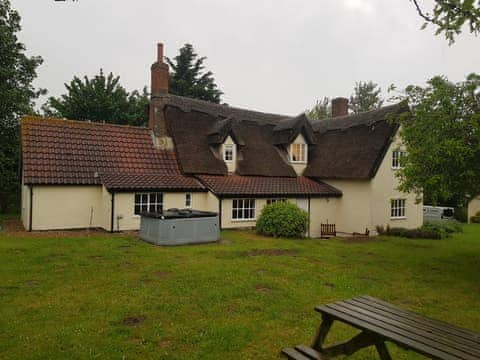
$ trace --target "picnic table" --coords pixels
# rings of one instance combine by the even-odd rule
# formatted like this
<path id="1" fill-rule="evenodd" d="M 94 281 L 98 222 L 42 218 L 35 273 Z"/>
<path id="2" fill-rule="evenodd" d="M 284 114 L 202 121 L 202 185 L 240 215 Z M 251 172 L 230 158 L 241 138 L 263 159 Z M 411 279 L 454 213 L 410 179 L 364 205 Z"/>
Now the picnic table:
<path id="1" fill-rule="evenodd" d="M 317 335 L 311 347 L 303 345 L 285 349 L 281 352 L 290 359 L 301 360 L 324 359 L 335 357 L 341 355 L 350 355 L 365 347 L 375 346 L 381 360 L 392 359 L 384 342 L 390 341 L 403 348 L 416 352 L 433 359 L 451 360 L 455 359 L 470 360 L 480 359 L 480 334 L 466 329 L 460 328 L 444 322 L 425 317 L 414 312 L 402 309 L 384 301 L 368 296 L 363 296 L 318 307 L 314 309 L 322 315 L 322 321 Z M 323 347 L 326 337 L 334 321 L 340 321 L 362 331 L 357 335 L 345 342 L 327 347 Z"/>

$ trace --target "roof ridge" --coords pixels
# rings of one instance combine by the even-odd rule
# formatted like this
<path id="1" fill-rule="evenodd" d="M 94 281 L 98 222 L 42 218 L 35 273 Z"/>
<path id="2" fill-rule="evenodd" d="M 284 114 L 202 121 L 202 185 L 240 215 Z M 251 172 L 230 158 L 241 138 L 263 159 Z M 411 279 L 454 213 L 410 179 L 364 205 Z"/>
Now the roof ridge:
<path id="1" fill-rule="evenodd" d="M 268 112 L 245 108 L 233 106 L 226 104 L 220 104 L 211 102 L 204 100 L 192 98 L 173 94 L 166 94 L 158 95 L 157 98 L 177 98 L 181 100 L 184 99 L 191 102 L 196 103 L 200 105 L 208 106 L 228 111 L 229 110 L 246 112 L 253 113 L 266 116 L 275 116 L 277 117 L 292 118 L 296 116 L 292 115 L 288 115 L 276 113 Z M 170 104 L 172 106 L 176 106 L 171 104 Z"/>
<path id="2" fill-rule="evenodd" d="M 61 123 L 72 123 L 82 125 L 108 126 L 115 127 L 136 129 L 147 130 L 151 130 L 147 127 L 143 126 L 128 125 L 109 123 L 105 122 L 101 122 L 86 120 L 75 120 L 71 119 L 61 118 L 46 116 L 28 115 L 22 116 L 22 124 L 25 120 L 26 122 L 33 121 Z"/>

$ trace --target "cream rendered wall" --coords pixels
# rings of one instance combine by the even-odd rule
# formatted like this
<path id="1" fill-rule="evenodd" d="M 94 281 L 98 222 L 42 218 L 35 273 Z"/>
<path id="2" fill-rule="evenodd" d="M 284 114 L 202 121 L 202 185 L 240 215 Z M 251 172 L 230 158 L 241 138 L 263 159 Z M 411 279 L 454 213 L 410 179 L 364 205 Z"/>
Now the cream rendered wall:
<path id="1" fill-rule="evenodd" d="M 372 224 L 373 230 L 377 224 L 392 227 L 417 228 L 423 224 L 423 203 L 416 203 L 416 196 L 412 193 L 405 193 L 398 190 L 400 183 L 398 179 L 395 175 L 397 170 L 392 168 L 392 155 L 394 150 L 405 150 L 399 135 L 397 134 L 393 140 L 375 176 L 371 182 L 371 196 Z M 392 199 L 406 199 L 406 205 L 405 218 L 401 219 L 394 219 L 390 218 L 391 202 Z"/>
<path id="2" fill-rule="evenodd" d="M 224 158 L 224 146 L 227 145 L 234 145 L 233 148 L 233 160 L 231 161 L 225 161 L 225 163 L 227 167 L 229 173 L 233 173 L 236 171 L 237 155 L 237 150 L 236 145 L 232 138 L 228 136 L 223 144 L 221 148 L 221 153 L 222 161 Z"/>
<path id="3" fill-rule="evenodd" d="M 22 185 L 21 198 L 21 217 L 23 225 L 26 230 L 29 230 L 29 226 L 30 206 L 30 189 L 27 185 Z"/>
<path id="4" fill-rule="evenodd" d="M 470 222 L 470 219 L 471 217 L 476 215 L 476 213 L 480 211 L 480 196 L 477 196 L 477 197 L 471 200 L 468 205 L 468 222 Z"/>
<path id="5" fill-rule="evenodd" d="M 351 233 L 356 232 L 363 233 L 367 227 L 370 230 L 372 230 L 371 193 L 370 180 L 323 180 L 327 183 L 342 191 L 342 197 L 336 199 L 335 221 L 333 221 L 336 225 L 337 232 Z"/>
<path id="6" fill-rule="evenodd" d="M 296 163 L 290 162 L 290 164 L 293 168 L 298 176 L 301 176 L 306 168 L 308 163 L 308 145 L 305 139 L 302 134 L 299 134 L 295 140 L 292 142 L 295 144 L 307 144 L 306 149 L 306 153 L 305 155 L 306 159 L 305 163 Z M 291 158 L 289 152 L 289 159 Z M 290 152 L 290 147 L 289 150 Z"/>
<path id="7" fill-rule="evenodd" d="M 310 237 L 321 237 L 321 232 L 320 225 L 323 223 L 337 223 L 337 214 L 339 203 L 343 200 L 340 198 L 310 198 Z"/>
<path id="8" fill-rule="evenodd" d="M 138 230 L 140 227 L 140 216 L 134 214 L 134 205 L 135 193 L 115 193 L 115 211 L 114 216 L 115 220 L 114 227 L 114 231 Z M 218 199 L 213 194 L 205 192 L 191 192 L 192 196 L 192 209 L 218 212 Z M 171 193 L 173 192 L 163 192 L 163 209 L 176 208 L 185 208 L 185 192 Z M 110 230 L 110 226 L 106 229 Z"/>
<path id="9" fill-rule="evenodd" d="M 46 230 L 100 227 L 101 223 L 103 209 L 102 198 L 102 188 L 99 186 L 33 186 L 32 230 Z"/>

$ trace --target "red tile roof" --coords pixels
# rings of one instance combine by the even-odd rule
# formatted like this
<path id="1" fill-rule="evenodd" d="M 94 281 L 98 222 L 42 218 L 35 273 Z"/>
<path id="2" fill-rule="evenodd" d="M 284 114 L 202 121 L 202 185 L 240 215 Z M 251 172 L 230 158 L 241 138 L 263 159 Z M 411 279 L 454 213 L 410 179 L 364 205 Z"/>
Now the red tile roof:
<path id="1" fill-rule="evenodd" d="M 169 190 L 176 191 L 200 191 L 198 190 L 208 191 L 196 178 L 181 175 L 161 174 L 106 174 L 101 176 L 102 182 L 108 190 L 120 191 L 133 190 L 161 190 L 165 191 Z"/>
<path id="2" fill-rule="evenodd" d="M 288 177 L 271 177 L 231 175 L 227 176 L 204 175 L 200 175 L 196 177 L 209 189 L 214 193 L 218 195 L 227 197 L 240 196 L 260 196 L 264 197 L 269 196 L 342 196 L 341 191 L 325 183 L 304 177 L 298 177 L 294 178 Z"/>
<path id="3" fill-rule="evenodd" d="M 174 151 L 157 150 L 153 144 L 151 132 L 148 128 L 135 127 L 48 118 L 44 118 L 28 116 L 22 119 L 22 148 L 24 179 L 25 184 L 101 184 L 101 175 L 106 174 L 130 174 L 135 176 L 157 174 L 155 182 L 159 187 L 164 183 L 173 188 L 176 181 L 181 188 L 187 184 L 199 184 L 192 178 L 181 175 Z"/>

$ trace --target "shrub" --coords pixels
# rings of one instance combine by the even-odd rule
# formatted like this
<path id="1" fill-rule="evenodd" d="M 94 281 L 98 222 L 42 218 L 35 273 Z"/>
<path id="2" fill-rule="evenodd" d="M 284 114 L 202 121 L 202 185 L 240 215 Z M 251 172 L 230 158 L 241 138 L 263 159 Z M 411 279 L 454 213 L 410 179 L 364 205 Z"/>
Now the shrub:
<path id="1" fill-rule="evenodd" d="M 429 221 L 424 224 L 422 228 L 427 229 L 434 231 L 436 231 L 442 234 L 442 237 L 447 237 L 454 233 L 459 233 L 463 232 L 462 226 L 458 223 L 454 221 Z"/>
<path id="2" fill-rule="evenodd" d="M 284 201 L 286 202 L 276 202 L 264 207 L 256 223 L 256 229 L 258 233 L 276 237 L 303 237 L 307 229 L 308 223 L 308 216 L 307 212 L 301 209 L 297 205 Z"/>
<path id="3" fill-rule="evenodd" d="M 454 213 L 454 217 L 457 221 L 465 223 L 468 221 L 468 211 L 467 207 L 463 206 L 459 207 L 455 207 Z"/>

